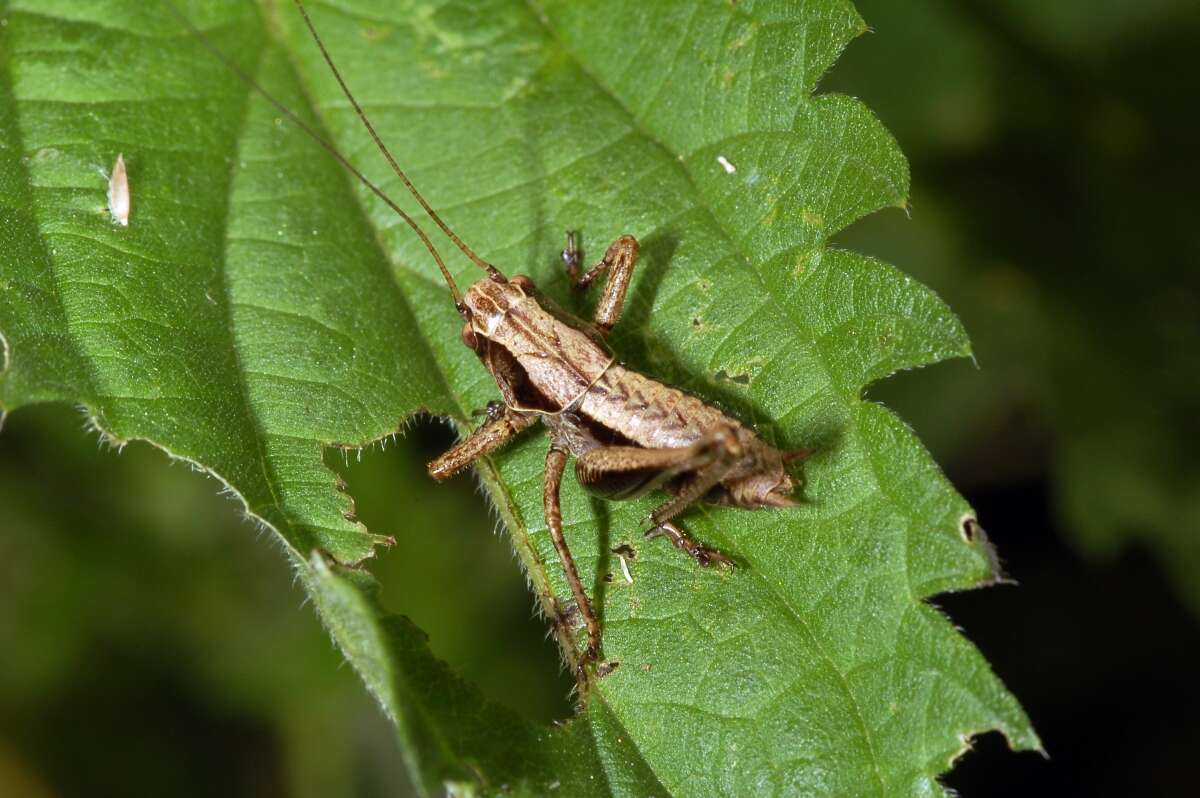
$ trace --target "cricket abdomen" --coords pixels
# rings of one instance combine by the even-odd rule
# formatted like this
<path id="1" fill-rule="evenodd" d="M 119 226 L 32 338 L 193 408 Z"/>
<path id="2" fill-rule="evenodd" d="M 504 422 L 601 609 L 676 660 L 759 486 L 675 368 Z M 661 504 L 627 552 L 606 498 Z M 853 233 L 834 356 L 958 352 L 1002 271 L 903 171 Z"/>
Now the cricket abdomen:
<path id="1" fill-rule="evenodd" d="M 616 430 L 632 443 L 648 448 L 677 448 L 695 444 L 710 430 L 722 424 L 741 429 L 740 424 L 715 408 L 684 392 L 614 363 L 605 372 L 584 394 L 577 408 L 577 413 L 601 426 Z"/>
<path id="2" fill-rule="evenodd" d="M 806 452 L 783 453 L 760 439 L 755 432 L 716 408 L 680 390 L 613 363 L 588 390 L 572 411 L 587 429 L 612 429 L 626 442 L 646 449 L 677 450 L 699 445 L 720 446 L 736 458 L 715 485 L 699 500 L 748 508 L 791 506 L 794 483 L 785 468 L 787 460 L 806 456 Z M 625 498 L 658 486 L 677 494 L 704 468 L 699 470 L 670 474 L 630 473 L 600 478 L 591 474 L 580 475 L 582 483 L 613 498 Z"/>

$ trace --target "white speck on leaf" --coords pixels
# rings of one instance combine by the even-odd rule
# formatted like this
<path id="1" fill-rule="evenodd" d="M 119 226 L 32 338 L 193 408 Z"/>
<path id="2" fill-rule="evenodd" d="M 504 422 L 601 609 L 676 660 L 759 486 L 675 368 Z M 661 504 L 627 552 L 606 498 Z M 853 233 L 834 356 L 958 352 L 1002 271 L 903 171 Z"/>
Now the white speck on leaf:
<path id="1" fill-rule="evenodd" d="M 126 169 L 122 153 L 118 155 L 109 179 L 108 194 L 108 207 L 114 224 L 128 227 L 130 210 L 130 194 Z"/>
<path id="2" fill-rule="evenodd" d="M 736 172 L 736 167 L 723 155 L 717 155 L 717 160 L 727 174 L 732 174 Z"/>
<path id="3" fill-rule="evenodd" d="M 623 554 L 619 554 L 618 557 L 623 577 L 628 584 L 633 584 L 633 579 L 629 569 L 626 557 Z"/>

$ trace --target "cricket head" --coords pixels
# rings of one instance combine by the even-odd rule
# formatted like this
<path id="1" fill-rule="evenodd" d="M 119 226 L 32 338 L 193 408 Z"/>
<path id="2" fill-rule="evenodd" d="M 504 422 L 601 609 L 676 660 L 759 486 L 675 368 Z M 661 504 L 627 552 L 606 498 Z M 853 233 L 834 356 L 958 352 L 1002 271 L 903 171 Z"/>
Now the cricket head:
<path id="1" fill-rule="evenodd" d="M 518 276 L 510 280 L 498 274 L 478 280 L 470 287 L 457 306 L 464 319 L 462 342 L 475 353 L 496 382 L 504 402 L 508 407 L 536 411 L 554 412 L 562 409 L 538 389 L 537 382 L 529 372 L 531 357 L 536 361 L 539 348 L 538 333 L 542 313 L 530 296 L 534 288 L 528 277 Z"/>
<path id="2" fill-rule="evenodd" d="M 482 356 L 486 343 L 495 339 L 498 328 L 528 299 L 533 290 L 532 280 L 522 274 L 508 280 L 498 273 L 479 280 L 470 287 L 457 307 L 464 320 L 462 334 L 464 345 Z"/>
<path id="3" fill-rule="evenodd" d="M 559 413 L 585 393 L 614 360 L 611 352 L 591 338 L 588 333 L 565 323 L 540 303 L 540 298 L 531 280 L 523 276 L 505 278 L 497 274 L 479 280 L 468 289 L 458 306 L 464 320 L 462 335 L 464 344 L 475 353 L 496 382 L 506 405 L 515 410 L 538 413 Z"/>

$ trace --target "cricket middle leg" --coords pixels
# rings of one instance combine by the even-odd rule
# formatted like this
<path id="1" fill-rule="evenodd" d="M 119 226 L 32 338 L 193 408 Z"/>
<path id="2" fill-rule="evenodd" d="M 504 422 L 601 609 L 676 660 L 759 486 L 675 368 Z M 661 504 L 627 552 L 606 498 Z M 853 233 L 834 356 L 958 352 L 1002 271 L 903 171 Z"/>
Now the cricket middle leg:
<path id="1" fill-rule="evenodd" d="M 578 663 L 578 675 L 581 681 L 586 680 L 586 665 L 599 658 L 601 650 L 601 632 L 599 622 L 584 589 L 573 557 L 563 535 L 560 496 L 560 486 L 567 458 L 567 452 L 553 445 L 547 454 L 545 465 L 543 492 L 544 517 L 578 610 L 586 625 L 588 642 L 584 655 Z"/>

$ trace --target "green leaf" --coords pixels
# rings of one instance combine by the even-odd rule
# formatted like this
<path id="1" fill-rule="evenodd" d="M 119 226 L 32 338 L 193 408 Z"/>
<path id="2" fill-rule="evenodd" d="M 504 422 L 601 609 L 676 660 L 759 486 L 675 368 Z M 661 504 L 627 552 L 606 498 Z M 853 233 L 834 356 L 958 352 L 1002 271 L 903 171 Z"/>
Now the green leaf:
<path id="1" fill-rule="evenodd" d="M 800 509 L 760 513 L 704 508 L 687 515 L 689 529 L 747 564 L 735 574 L 700 571 L 665 544 L 641 541 L 641 522 L 654 500 L 613 505 L 588 499 L 570 479 L 563 494 L 567 538 L 604 619 L 606 655 L 622 665 L 589 693 L 582 715 L 563 729 L 542 729 L 484 700 L 435 661 L 414 626 L 381 610 L 362 564 L 385 537 L 361 527 L 320 456 L 324 445 L 360 446 L 393 434 L 415 412 L 451 415 L 462 426 L 497 390 L 458 336 L 459 320 L 427 255 L 406 227 L 207 52 L 163 5 L 72 0 L 26 0 L 3 12 L 0 94 L 4 366 L 0 408 L 50 400 L 79 403 L 110 441 L 147 440 L 215 475 L 281 540 L 331 633 L 394 723 L 418 784 L 537 794 L 940 794 L 937 779 L 975 733 L 998 728 L 1016 749 L 1039 747 L 1029 722 L 979 654 L 924 598 L 993 581 L 995 559 L 972 514 L 901 420 L 861 396 L 865 386 L 895 371 L 969 353 L 962 326 L 936 295 L 882 262 L 827 246 L 831 236 L 868 212 L 906 203 L 908 169 L 892 138 L 859 101 L 812 94 L 821 75 L 865 25 L 849 3 L 618 3 L 312 4 L 315 23 L 387 142 L 444 218 L 489 261 L 532 276 L 551 297 L 584 313 L 557 261 L 565 229 L 579 229 L 592 256 L 625 231 L 642 241 L 642 257 L 614 343 L 625 362 L 726 406 L 784 447 L 814 446 Z M 187 16 L 261 84 L 330 138 L 364 171 L 409 208 L 289 9 L 216 1 L 188 4 Z M 540 472 L 546 442 L 535 434 L 479 469 L 538 597 L 549 610 L 569 595 L 540 513 Z M 127 229 L 109 222 L 102 174 L 121 151 L 127 164 L 134 206 Z M 618 542 L 637 547 L 631 583 L 604 580 Z M 464 285 L 479 274 L 457 257 L 451 267 Z"/>

